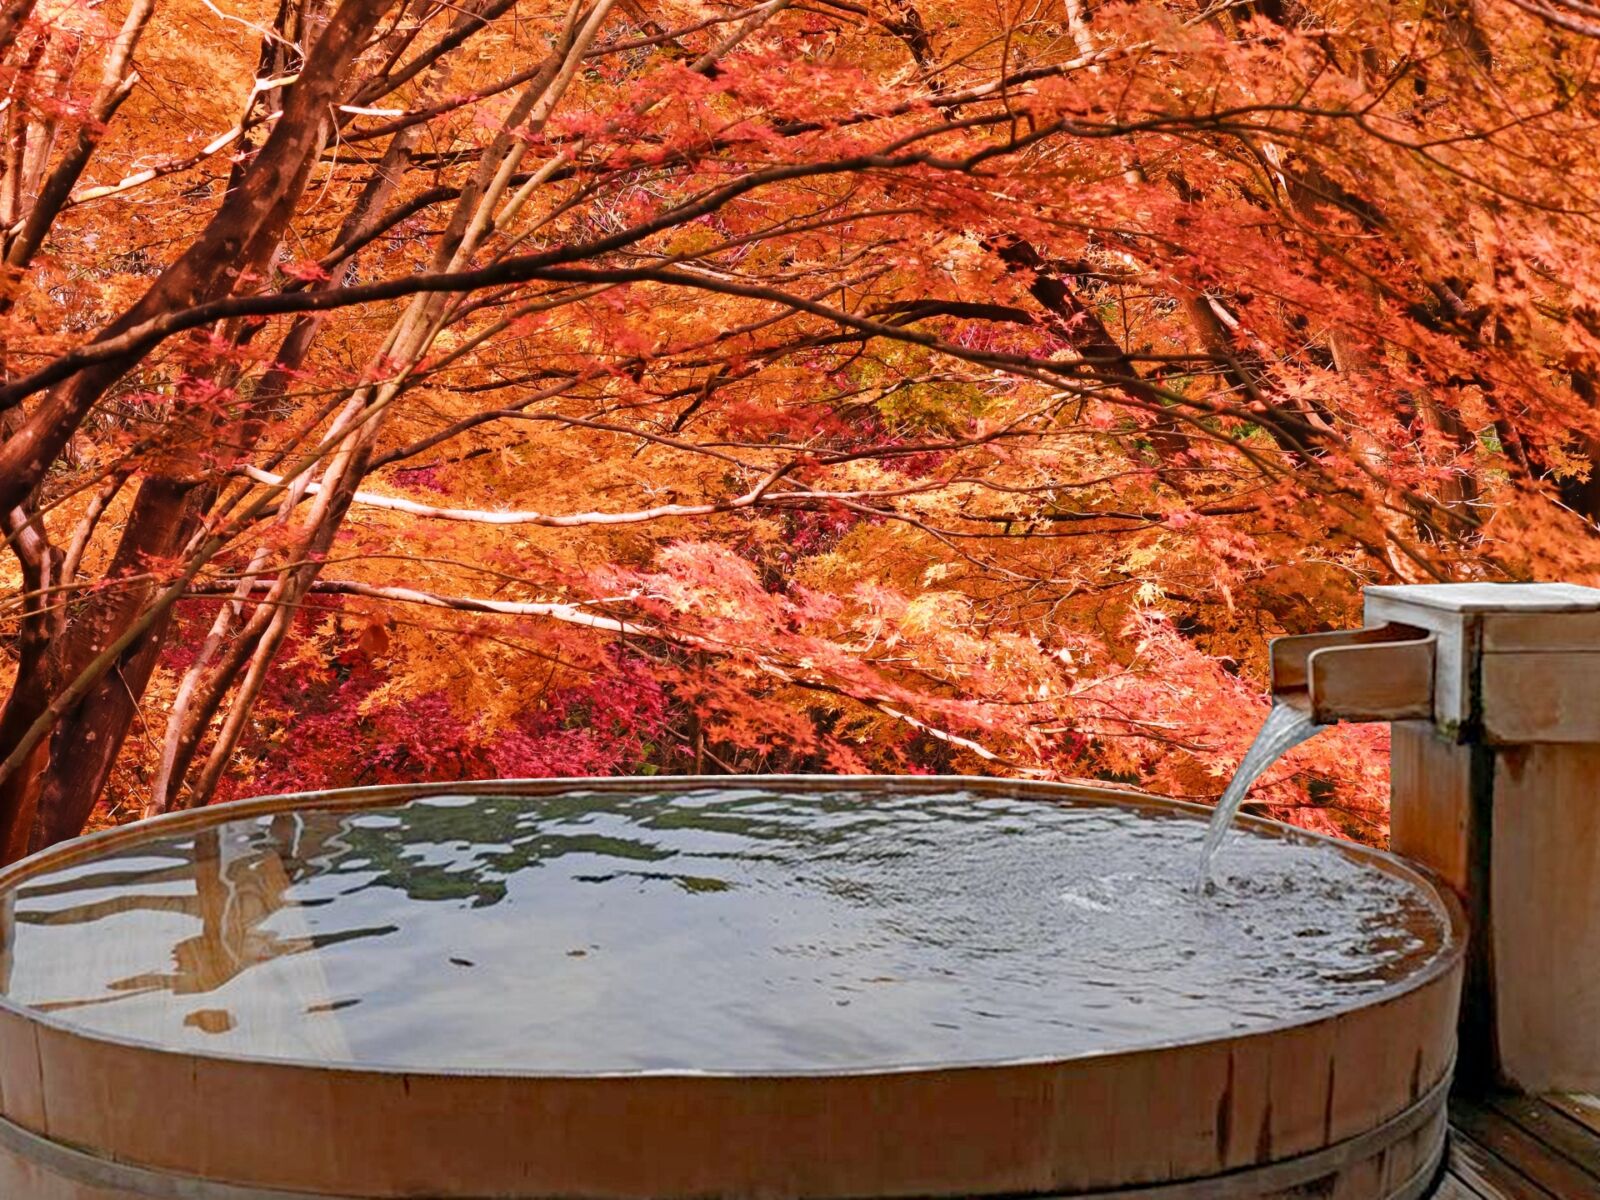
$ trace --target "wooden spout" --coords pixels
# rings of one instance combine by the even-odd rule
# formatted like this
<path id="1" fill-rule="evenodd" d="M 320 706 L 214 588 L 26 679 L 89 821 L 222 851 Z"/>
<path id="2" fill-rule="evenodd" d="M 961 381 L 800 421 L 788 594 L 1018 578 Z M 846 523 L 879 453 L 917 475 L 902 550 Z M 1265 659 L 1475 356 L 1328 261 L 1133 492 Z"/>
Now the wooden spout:
<path id="1" fill-rule="evenodd" d="M 1389 721 L 1430 718 L 1433 714 L 1435 635 L 1425 630 L 1396 622 L 1363 629 L 1276 639 L 1271 646 L 1272 690 L 1275 698 L 1307 709 L 1319 725 L 1345 721 Z"/>

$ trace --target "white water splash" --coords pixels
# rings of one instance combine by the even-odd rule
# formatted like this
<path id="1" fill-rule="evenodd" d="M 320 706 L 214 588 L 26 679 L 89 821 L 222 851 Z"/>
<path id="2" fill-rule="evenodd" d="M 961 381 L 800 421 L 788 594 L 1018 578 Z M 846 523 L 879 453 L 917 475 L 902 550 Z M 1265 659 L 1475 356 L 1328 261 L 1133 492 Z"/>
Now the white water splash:
<path id="1" fill-rule="evenodd" d="M 1281 757 L 1295 746 L 1307 740 L 1327 727 L 1313 721 L 1310 713 L 1289 704 L 1276 702 L 1256 738 L 1241 761 L 1228 787 L 1214 810 L 1202 849 L 1196 885 L 1201 892 L 1209 890 L 1214 860 L 1251 786 Z"/>

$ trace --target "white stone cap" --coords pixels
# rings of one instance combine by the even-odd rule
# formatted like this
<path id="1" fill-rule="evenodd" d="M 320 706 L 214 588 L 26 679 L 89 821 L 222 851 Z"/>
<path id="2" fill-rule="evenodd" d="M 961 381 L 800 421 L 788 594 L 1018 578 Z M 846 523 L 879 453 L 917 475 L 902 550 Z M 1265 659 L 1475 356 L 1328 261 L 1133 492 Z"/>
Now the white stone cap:
<path id="1" fill-rule="evenodd" d="M 1365 596 L 1393 604 L 1410 605 L 1457 614 L 1483 614 L 1497 612 L 1565 612 L 1600 611 L 1600 589 L 1563 583 L 1474 583 L 1371 586 L 1365 589 Z"/>

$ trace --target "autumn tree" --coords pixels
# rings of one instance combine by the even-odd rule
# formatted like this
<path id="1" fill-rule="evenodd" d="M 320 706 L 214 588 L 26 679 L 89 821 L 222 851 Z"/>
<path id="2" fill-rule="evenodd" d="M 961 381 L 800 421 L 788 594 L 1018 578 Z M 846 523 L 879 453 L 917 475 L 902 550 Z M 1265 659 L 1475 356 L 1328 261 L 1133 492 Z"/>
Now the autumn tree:
<path id="1" fill-rule="evenodd" d="M 974 6 L 958 0 L 770 0 L 754 6 L 662 0 L 292 0 L 224 9 L 182 0 L 6 0 L 0 11 L 0 510 L 14 565 L 1 615 L 9 689 L 0 722 L 0 828 L 9 858 L 79 832 L 100 800 L 147 813 L 253 790 L 436 775 L 752 770 L 970 770 L 1092 777 L 1209 796 L 1259 718 L 1265 638 L 1350 623 L 1362 581 L 1596 576 L 1600 298 L 1594 249 L 1596 13 L 1561 0 Z M 1382 833 L 1380 733 L 1303 751 L 1275 798 L 1302 821 L 1368 836 Z"/>

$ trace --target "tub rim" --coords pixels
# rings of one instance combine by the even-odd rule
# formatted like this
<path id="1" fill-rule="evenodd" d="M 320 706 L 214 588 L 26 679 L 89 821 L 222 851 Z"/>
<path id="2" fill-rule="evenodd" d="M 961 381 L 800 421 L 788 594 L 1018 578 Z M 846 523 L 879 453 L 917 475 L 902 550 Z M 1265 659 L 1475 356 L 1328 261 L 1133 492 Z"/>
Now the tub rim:
<path id="1" fill-rule="evenodd" d="M 98 1031 L 25 1004 L 0 991 L 0 1011 L 73 1039 L 135 1051 L 294 1070 L 407 1078 L 586 1081 L 662 1079 L 703 1080 L 804 1080 L 947 1074 L 1074 1064 L 1163 1053 L 1216 1042 L 1252 1040 L 1336 1021 L 1350 1013 L 1378 1009 L 1424 989 L 1459 969 L 1469 948 L 1465 909 L 1453 890 L 1428 869 L 1391 852 L 1304 829 L 1268 818 L 1240 813 L 1233 824 L 1294 844 L 1325 844 L 1342 854 L 1414 885 L 1442 911 L 1446 936 L 1437 954 L 1419 970 L 1355 1002 L 1242 1029 L 1109 1046 L 1074 1054 L 1044 1054 L 956 1063 L 934 1062 L 770 1071 L 694 1069 L 567 1071 L 500 1068 L 423 1067 L 226 1052 Z M 915 794 L 963 791 L 1021 799 L 1115 805 L 1207 819 L 1213 810 L 1207 805 L 1133 790 L 1081 783 L 962 775 L 855 775 L 773 774 L 574 777 L 444 780 L 269 794 L 153 816 L 58 843 L 0 869 L 0 898 L 39 874 L 91 860 L 110 849 L 234 821 L 306 810 L 353 812 L 431 796 L 470 795 L 542 796 L 568 791 L 637 792 L 757 789 L 809 792 L 869 790 Z"/>

